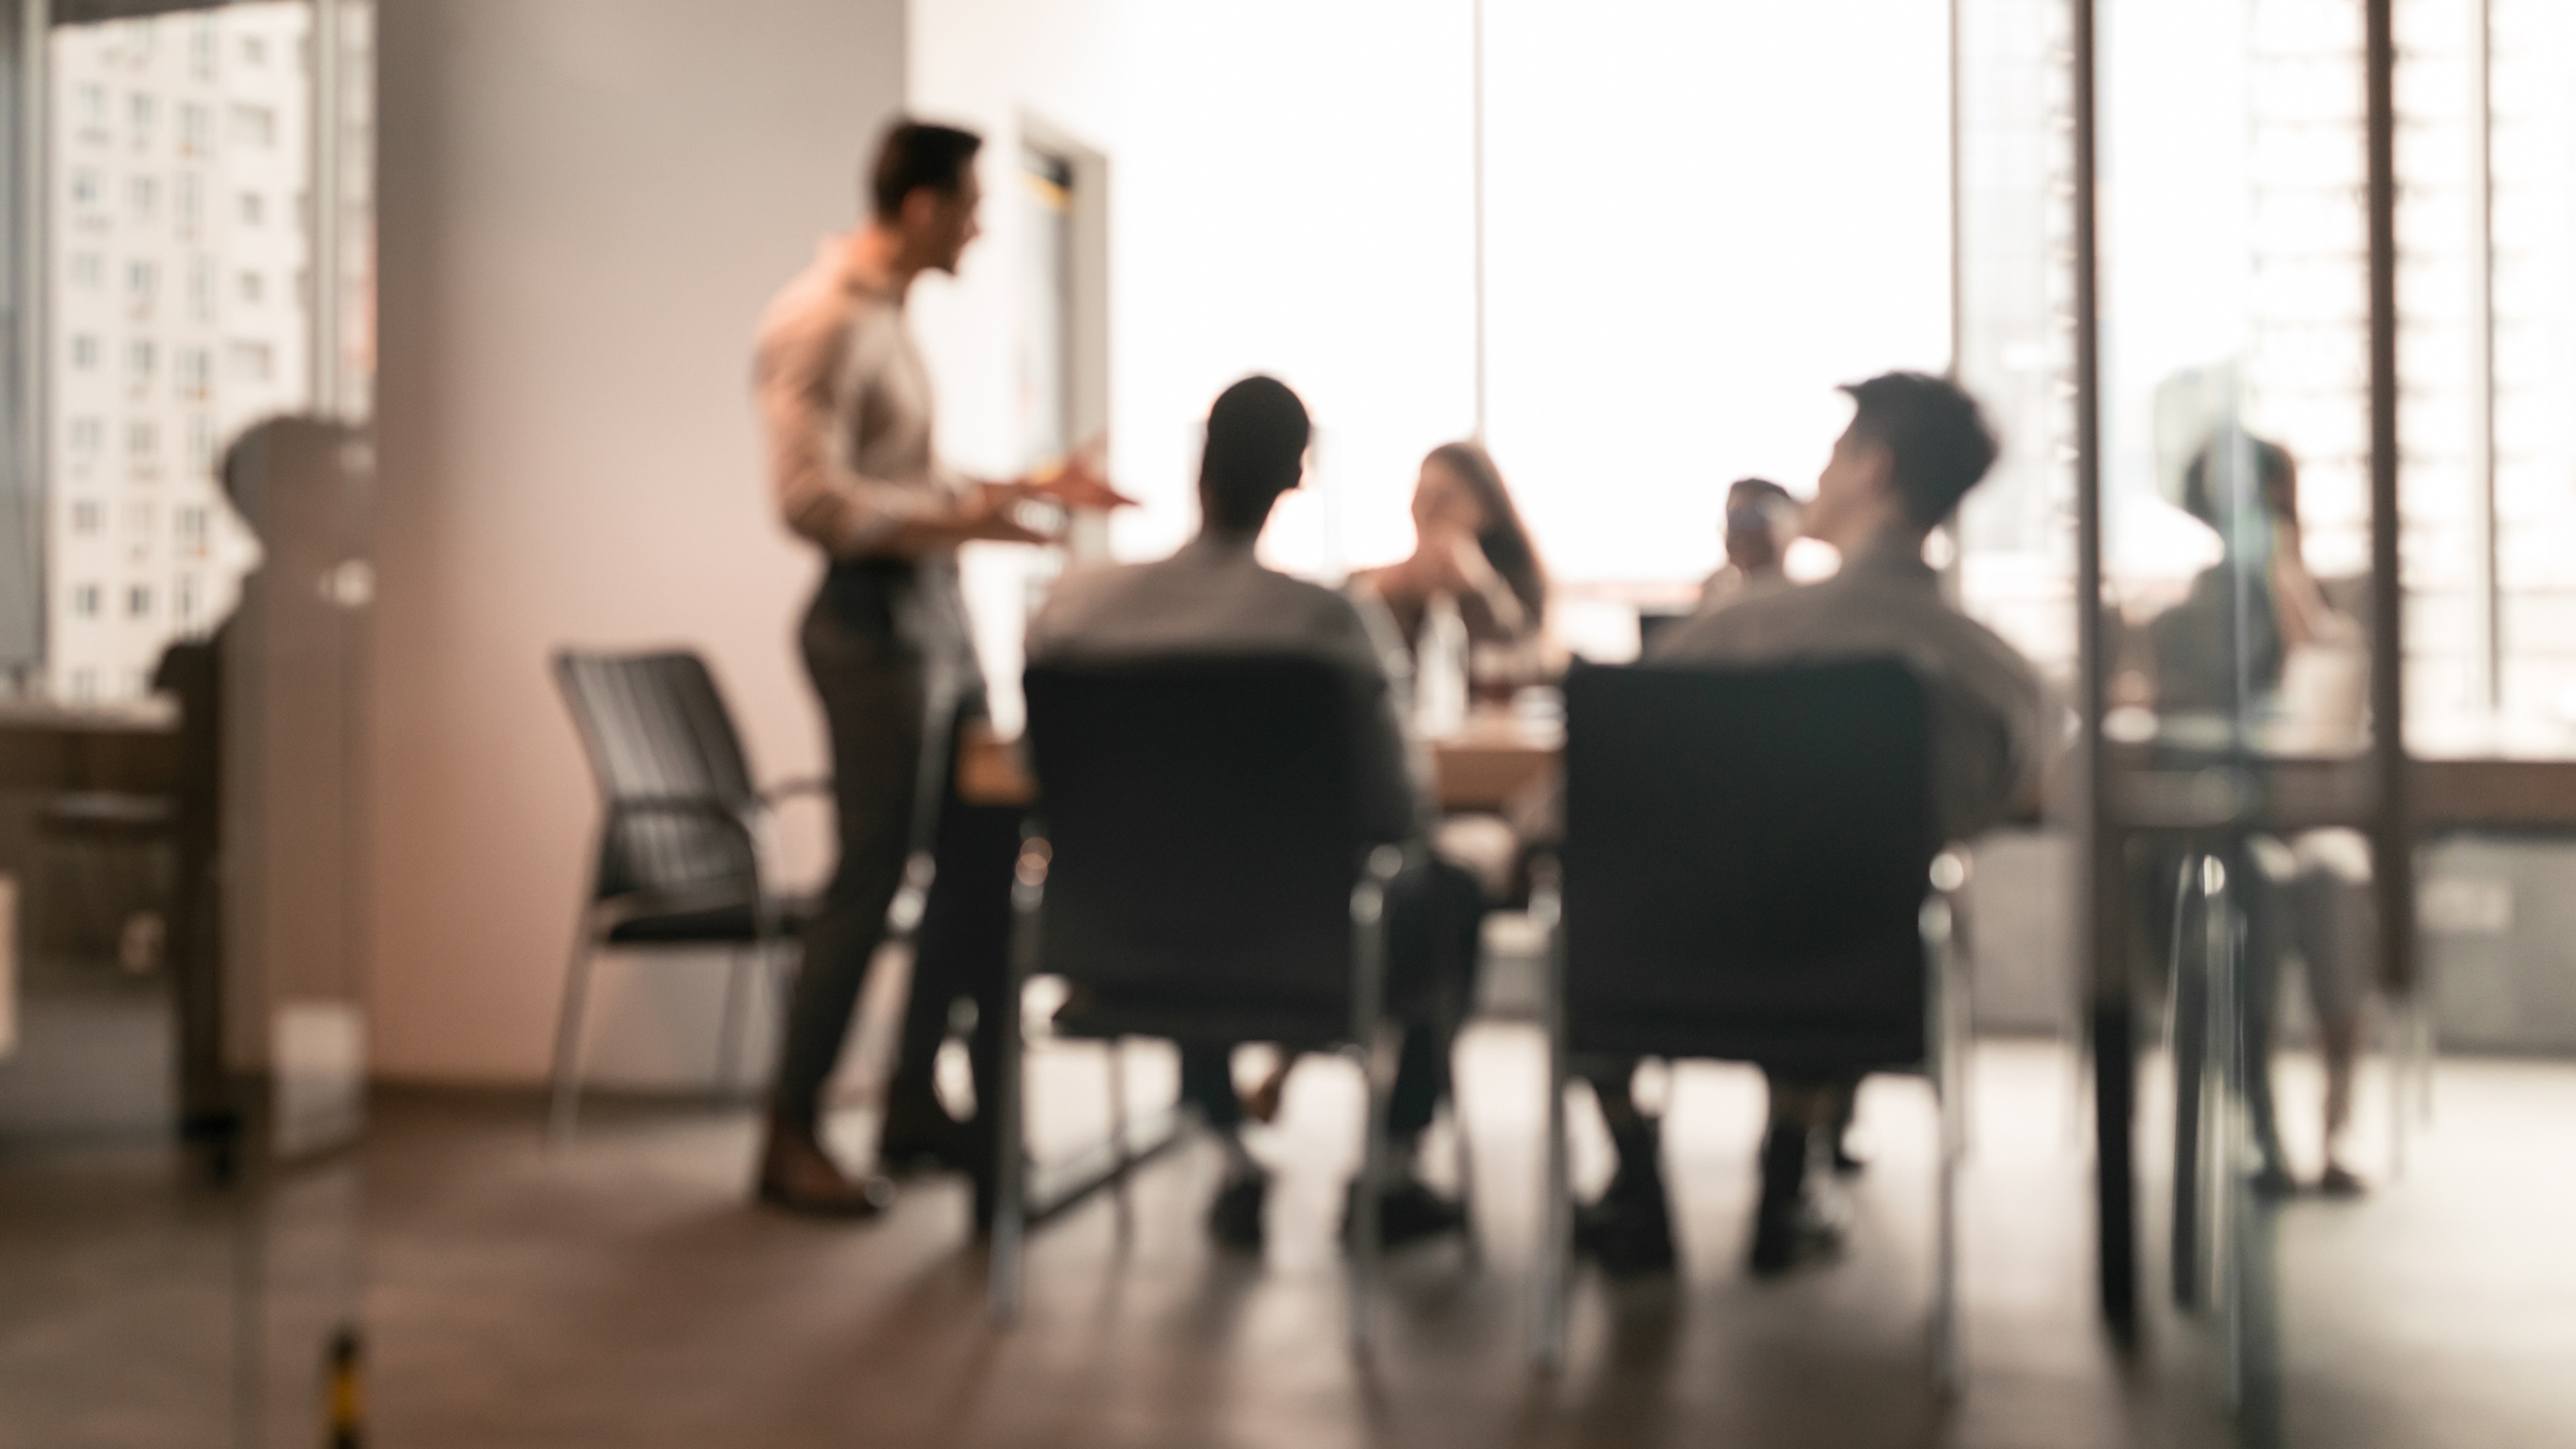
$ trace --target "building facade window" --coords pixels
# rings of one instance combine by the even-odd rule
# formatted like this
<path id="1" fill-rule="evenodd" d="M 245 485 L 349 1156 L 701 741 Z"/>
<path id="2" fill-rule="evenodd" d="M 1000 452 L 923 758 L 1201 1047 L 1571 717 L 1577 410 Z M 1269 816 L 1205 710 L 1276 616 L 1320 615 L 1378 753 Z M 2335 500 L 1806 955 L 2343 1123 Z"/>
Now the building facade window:
<path id="1" fill-rule="evenodd" d="M 71 272 L 74 285 L 84 289 L 96 289 L 103 284 L 103 260 L 99 254 L 92 252 L 74 254 L 71 263 Z"/>
<path id="2" fill-rule="evenodd" d="M 101 506 L 96 500 L 82 499 L 73 502 L 70 509 L 71 525 L 74 532 L 80 534 L 95 534 L 99 529 L 101 522 Z"/>
<path id="3" fill-rule="evenodd" d="M 212 373 L 210 353 L 200 346 L 179 349 L 175 361 L 178 395 L 187 399 L 203 399 L 208 395 Z"/>
<path id="4" fill-rule="evenodd" d="M 131 585 L 127 592 L 127 613 L 129 617 L 140 619 L 150 617 L 153 599 L 152 590 L 147 585 Z"/>
<path id="5" fill-rule="evenodd" d="M 138 149 L 149 144 L 151 131 L 157 119 L 156 98 L 149 93 L 137 92 L 129 96 L 129 126 Z"/>
<path id="6" fill-rule="evenodd" d="M 274 375 L 274 350 L 267 342 L 236 341 L 230 345 L 230 370 L 235 379 L 251 382 L 268 382 Z"/>
<path id="7" fill-rule="evenodd" d="M 276 112 L 268 106 L 237 103 L 232 107 L 232 134 L 236 144 L 266 149 L 274 146 L 276 138 Z"/>
<path id="8" fill-rule="evenodd" d="M 147 379 L 154 373 L 157 363 L 157 351 L 154 342 L 139 339 L 128 343 L 128 370 L 138 379 Z"/>
<path id="9" fill-rule="evenodd" d="M 146 459 L 154 455 L 157 450 L 157 428 L 149 421 L 136 420 L 128 422 L 126 432 L 126 452 L 131 459 Z"/>
<path id="10" fill-rule="evenodd" d="M 157 269 L 151 261 L 138 259 L 129 263 L 127 275 L 128 291 L 131 298 L 137 302 L 150 301 L 156 289 Z"/>
<path id="11" fill-rule="evenodd" d="M 247 305 L 258 306 L 264 299 L 265 285 L 263 276 L 255 271 L 244 271 L 238 277 L 237 286 L 240 300 Z"/>
<path id="12" fill-rule="evenodd" d="M 240 224 L 247 228 L 257 228 L 263 226 L 266 211 L 264 198 L 258 192 L 244 191 L 238 195 L 238 213 Z"/>
<path id="13" fill-rule="evenodd" d="M 101 185 L 98 173 L 91 168 L 78 168 L 72 173 L 71 193 L 74 204 L 81 207 L 93 207 L 99 204 Z"/>
<path id="14" fill-rule="evenodd" d="M 95 417 L 84 416 L 73 419 L 69 428 L 69 438 L 72 451 L 77 454 L 95 454 L 102 445 L 104 430 L 102 421 Z"/>
<path id="15" fill-rule="evenodd" d="M 158 189 L 156 177 L 139 175 L 130 178 L 128 184 L 129 211 L 132 219 L 139 224 L 149 223 L 153 218 L 157 208 Z"/>
<path id="16" fill-rule="evenodd" d="M 76 618 L 95 619 L 100 613 L 102 592 L 99 586 L 93 583 L 75 585 L 72 591 L 72 611 Z"/>
<path id="17" fill-rule="evenodd" d="M 70 341 L 70 356 L 72 366 L 76 369 L 85 370 L 95 368 L 99 357 L 99 339 L 93 335 L 77 333 Z"/>

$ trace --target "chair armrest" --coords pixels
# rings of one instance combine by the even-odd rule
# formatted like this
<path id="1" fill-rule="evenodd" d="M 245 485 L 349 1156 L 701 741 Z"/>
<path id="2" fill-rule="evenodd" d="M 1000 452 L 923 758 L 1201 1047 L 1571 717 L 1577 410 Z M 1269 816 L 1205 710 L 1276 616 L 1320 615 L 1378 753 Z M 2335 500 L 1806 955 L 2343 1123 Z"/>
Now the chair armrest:
<path id="1" fill-rule="evenodd" d="M 612 823 L 624 817 L 660 815 L 690 817 L 726 824 L 748 833 L 750 828 L 742 812 L 719 801 L 697 796 L 628 796 L 609 801 L 606 812 Z"/>
<path id="2" fill-rule="evenodd" d="M 760 799 L 765 803 L 774 805 L 786 799 L 804 795 L 829 796 L 833 791 L 835 783 L 833 776 L 825 775 L 798 777 L 778 782 L 760 792 Z"/>

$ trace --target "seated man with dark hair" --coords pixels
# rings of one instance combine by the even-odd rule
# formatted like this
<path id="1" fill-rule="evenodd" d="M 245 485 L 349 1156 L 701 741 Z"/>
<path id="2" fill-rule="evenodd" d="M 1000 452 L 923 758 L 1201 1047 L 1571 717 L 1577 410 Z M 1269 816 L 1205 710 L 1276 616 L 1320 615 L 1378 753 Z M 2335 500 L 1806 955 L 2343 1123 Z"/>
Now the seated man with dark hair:
<path id="1" fill-rule="evenodd" d="M 1376 839 L 1405 840 L 1419 836 L 1425 819 L 1393 693 L 1404 651 L 1390 624 L 1343 594 L 1269 570 L 1255 559 L 1255 545 L 1278 497 L 1300 485 L 1311 425 L 1301 400 L 1275 379 L 1254 375 L 1227 388 L 1209 412 L 1199 491 L 1204 521 L 1199 535 L 1166 560 L 1075 573 L 1062 580 L 1029 629 L 1031 663 L 1118 661 L 1225 654 L 1290 656 L 1323 660 L 1350 670 L 1370 704 L 1361 745 L 1370 783 L 1363 813 Z M 1407 1163 L 1448 1087 L 1449 1048 L 1471 990 L 1484 901 L 1472 876 L 1436 860 L 1400 874 L 1389 893 L 1389 1008 L 1406 1029 L 1387 1122 L 1397 1162 Z M 1231 1248 L 1260 1248 L 1268 1178 L 1240 1141 L 1244 1110 L 1231 1078 L 1229 1046 L 1184 1045 L 1181 1094 L 1223 1138 L 1230 1167 L 1208 1218 L 1211 1234 Z M 1461 1207 L 1437 1195 L 1407 1169 L 1380 1202 L 1383 1241 L 1391 1246 L 1463 1226 Z"/>
<path id="2" fill-rule="evenodd" d="M 2040 683 L 2026 660 L 1994 633 L 1949 606 L 1922 556 L 1926 537 L 1986 473 L 1998 451 L 1973 399 L 1950 382 L 1918 373 L 1890 373 L 1844 388 L 1857 405 L 1805 511 L 1804 532 L 1835 546 L 1843 558 L 1839 572 L 1814 584 L 1752 593 L 1674 627 L 1649 656 L 1659 662 L 1762 664 L 1874 657 L 1901 659 L 1922 679 L 1930 706 L 1932 815 L 1944 841 L 1966 840 L 1996 822 L 2035 775 L 2052 736 Z M 1582 1210 L 1577 1241 L 1615 1271 L 1661 1270 L 1673 1262 L 1668 1207 L 1660 1175 L 1658 1122 L 1637 1112 L 1627 1089 L 1634 1062 L 1602 1061 L 1584 1065 L 1617 1142 L 1619 1165 L 1604 1199 Z M 1754 1271 L 1774 1274 L 1831 1237 L 1805 1204 L 1804 1185 L 1810 1128 L 1833 1126 L 1849 1081 L 1791 1082 L 1774 1077 L 1762 1163 L 1763 1184 L 1751 1253 Z"/>

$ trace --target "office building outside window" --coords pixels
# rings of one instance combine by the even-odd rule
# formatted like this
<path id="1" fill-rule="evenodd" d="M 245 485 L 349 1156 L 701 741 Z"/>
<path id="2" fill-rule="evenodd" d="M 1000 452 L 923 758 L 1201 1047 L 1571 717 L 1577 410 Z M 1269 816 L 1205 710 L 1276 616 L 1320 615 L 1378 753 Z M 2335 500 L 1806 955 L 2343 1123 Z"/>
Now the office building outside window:
<path id="1" fill-rule="evenodd" d="M 60 444 L 48 461 L 49 487 L 61 498 L 78 479 L 79 499 L 49 511 L 54 575 L 115 569 L 115 587 L 83 578 L 55 596 L 67 605 L 46 622 L 41 680 L 65 698 L 112 699 L 140 691 L 174 635 L 209 628 L 232 608 L 233 569 L 246 560 L 214 476 L 223 443 L 260 418 L 310 405 L 313 318 L 305 299 L 276 296 L 259 279 L 309 266 L 311 234 L 272 215 L 265 200 L 311 186 L 311 78 L 272 59 L 301 49 L 313 20 L 306 4 L 246 2 L 203 12 L 55 27 L 50 44 L 55 105 L 73 124 L 54 128 L 51 161 L 68 202 L 49 217 L 56 333 L 65 363 L 48 386 Z"/>

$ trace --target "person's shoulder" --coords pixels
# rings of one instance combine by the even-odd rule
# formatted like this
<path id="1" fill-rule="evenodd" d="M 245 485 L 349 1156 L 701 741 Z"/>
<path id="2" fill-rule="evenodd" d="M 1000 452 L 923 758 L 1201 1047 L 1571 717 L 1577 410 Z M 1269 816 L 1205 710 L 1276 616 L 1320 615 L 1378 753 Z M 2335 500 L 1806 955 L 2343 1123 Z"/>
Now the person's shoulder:
<path id="1" fill-rule="evenodd" d="M 2035 690 L 2038 686 L 2038 671 L 2019 649 L 1988 625 L 1943 600 L 1932 616 L 1957 639 L 1962 647 L 1978 655 L 1998 669 L 2009 673 Z"/>
<path id="2" fill-rule="evenodd" d="M 1796 597 L 1812 590 L 1815 585 L 1789 585 L 1758 590 L 1739 588 L 1709 603 L 1664 631 L 1648 657 L 1686 661 L 1695 657 L 1725 651 L 1744 640 L 1761 636 L 1773 619 L 1784 611 L 1793 615 L 1812 604 L 1813 600 Z"/>
<path id="3" fill-rule="evenodd" d="M 840 284 L 837 272 L 818 261 L 802 270 L 775 294 L 762 312 L 755 334 L 755 351 L 764 370 L 807 359 L 826 349 L 851 327 L 860 300 Z"/>
<path id="4" fill-rule="evenodd" d="M 1051 587 L 1041 615 L 1090 605 L 1128 592 L 1156 572 L 1163 561 L 1146 562 L 1098 563 L 1075 566 L 1059 577 Z"/>

